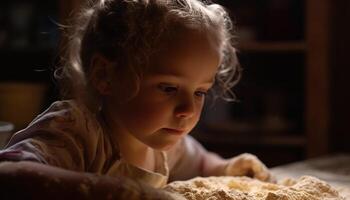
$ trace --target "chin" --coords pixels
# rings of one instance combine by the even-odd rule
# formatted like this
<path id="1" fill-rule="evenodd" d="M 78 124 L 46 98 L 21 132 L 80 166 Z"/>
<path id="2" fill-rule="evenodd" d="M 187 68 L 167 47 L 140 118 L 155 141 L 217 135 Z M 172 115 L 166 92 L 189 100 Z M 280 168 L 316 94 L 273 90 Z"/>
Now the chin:
<path id="1" fill-rule="evenodd" d="M 172 148 L 175 144 L 170 144 L 172 145 L 167 145 L 159 149 L 160 150 L 162 151 L 166 151 Z"/>
<path id="2" fill-rule="evenodd" d="M 167 143 L 162 143 L 154 144 L 150 145 L 152 148 L 160 151 L 166 151 L 172 148 L 177 142 L 169 142 Z"/>

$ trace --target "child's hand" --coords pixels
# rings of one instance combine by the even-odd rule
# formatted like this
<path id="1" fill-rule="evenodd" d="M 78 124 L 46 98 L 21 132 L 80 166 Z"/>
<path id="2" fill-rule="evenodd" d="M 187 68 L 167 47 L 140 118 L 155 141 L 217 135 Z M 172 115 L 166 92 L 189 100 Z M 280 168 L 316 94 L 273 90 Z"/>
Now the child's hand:
<path id="1" fill-rule="evenodd" d="M 267 167 L 254 155 L 248 153 L 244 153 L 230 159 L 227 164 L 225 170 L 225 175 L 234 176 L 247 176 L 258 179 L 262 181 L 274 181 L 272 176 Z"/>

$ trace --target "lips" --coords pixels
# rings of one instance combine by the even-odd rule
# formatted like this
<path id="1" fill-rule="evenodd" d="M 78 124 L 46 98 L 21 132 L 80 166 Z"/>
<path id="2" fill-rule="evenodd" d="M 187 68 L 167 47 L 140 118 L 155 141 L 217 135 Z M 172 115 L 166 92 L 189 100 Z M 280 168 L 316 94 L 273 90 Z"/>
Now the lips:
<path id="1" fill-rule="evenodd" d="M 167 128 L 163 128 L 163 130 L 164 130 L 168 133 L 175 135 L 182 135 L 185 131 L 186 130 L 179 129 Z"/>

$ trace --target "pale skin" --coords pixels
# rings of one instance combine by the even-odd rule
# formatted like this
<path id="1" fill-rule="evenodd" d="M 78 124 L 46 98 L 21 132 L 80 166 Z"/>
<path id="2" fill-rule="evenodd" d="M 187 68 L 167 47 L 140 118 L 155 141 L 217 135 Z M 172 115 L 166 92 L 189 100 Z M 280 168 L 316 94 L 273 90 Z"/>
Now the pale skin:
<path id="1" fill-rule="evenodd" d="M 214 83 L 217 70 L 220 63 L 220 46 L 212 40 L 205 34 L 193 31 L 182 31 L 160 48 L 162 49 L 152 57 L 149 69 L 141 80 L 138 94 L 126 103 L 116 104 L 120 98 L 119 81 L 112 75 L 116 73 L 110 62 L 97 56 L 95 61 L 98 65 L 94 73 L 99 74 L 104 74 L 108 77 L 101 77 L 101 79 L 94 79 L 95 86 L 105 98 L 104 111 L 104 117 L 109 129 L 115 137 L 121 152 L 122 157 L 130 163 L 145 169 L 154 171 L 154 149 L 159 150 L 169 150 L 180 140 L 192 130 L 199 120 L 205 99 L 206 94 Z M 208 154 L 204 159 L 203 174 L 212 175 L 212 169 L 221 168 L 227 163 L 224 160 L 213 154 Z M 175 135 L 171 132 L 179 132 Z"/>
<path id="2" fill-rule="evenodd" d="M 114 144 L 118 146 L 123 159 L 134 165 L 154 172 L 155 164 L 154 150 L 171 150 L 185 136 L 194 128 L 198 121 L 204 104 L 205 96 L 214 83 L 220 60 L 220 45 L 205 34 L 187 30 L 182 32 L 164 44 L 156 54 L 152 56 L 149 69 L 140 81 L 140 87 L 137 95 L 127 101 L 120 100 L 121 95 L 129 96 L 128 92 L 133 92 L 124 84 L 125 88 L 121 87 L 119 77 L 116 73 L 113 63 L 99 54 L 94 55 L 91 64 L 91 72 L 89 76 L 92 84 L 105 101 L 101 112 L 103 121 L 106 125 L 106 129 L 112 136 Z M 17 163 L 10 163 L 0 166 L 0 180 L 3 178 L 10 179 L 22 174 L 29 185 L 33 177 L 38 182 L 42 182 L 32 189 L 32 193 L 36 194 L 49 187 L 45 182 L 59 179 L 59 182 L 50 186 L 60 188 L 55 192 L 54 188 L 51 195 L 58 197 L 64 197 L 64 190 L 59 185 L 69 185 L 73 188 L 78 187 L 80 183 L 91 179 L 92 174 L 74 172 L 30 162 L 21 162 Z M 227 171 L 227 165 L 235 159 L 225 160 L 213 153 L 209 153 L 202 157 L 202 176 L 221 175 L 243 175 L 247 171 L 241 172 Z M 124 179 L 116 179 L 94 175 L 93 180 L 96 195 L 102 191 L 106 196 L 108 192 L 120 194 L 127 190 L 120 186 L 118 191 L 114 190 Z M 141 187 L 142 195 L 151 196 L 157 192 L 146 187 Z M 41 176 L 34 172 L 42 171 L 46 176 Z M 253 165 L 252 159 L 248 159 L 248 165 Z M 105 199 L 100 195 L 98 199 Z M 173 199 L 168 196 L 164 199 Z M 254 161 L 261 165 L 260 161 Z M 15 183 L 12 188 L 16 189 Z M 128 182 L 132 181 L 125 179 Z"/>
<path id="3" fill-rule="evenodd" d="M 120 82 L 112 65 L 109 61 L 98 56 L 96 58 L 95 73 L 106 75 L 94 80 L 95 86 L 105 98 L 103 110 L 104 116 L 108 129 L 116 139 L 122 156 L 126 161 L 136 166 L 152 171 L 154 170 L 154 150 L 170 150 L 194 128 L 200 118 L 206 95 L 214 83 L 216 74 L 221 60 L 220 51 L 220 43 L 214 40 L 206 33 L 185 29 L 177 32 L 172 39 L 167 41 L 151 59 L 149 70 L 145 72 L 144 76 L 140 83 L 139 92 L 129 101 L 119 104 L 121 93 L 128 97 L 130 90 L 120 90 Z M 208 152 L 202 156 L 201 175 L 206 176 L 233 175 L 249 175 L 262 180 L 266 180 L 271 176 L 266 168 L 255 156 L 248 154 L 243 154 L 235 158 L 226 160 L 214 153 Z"/>

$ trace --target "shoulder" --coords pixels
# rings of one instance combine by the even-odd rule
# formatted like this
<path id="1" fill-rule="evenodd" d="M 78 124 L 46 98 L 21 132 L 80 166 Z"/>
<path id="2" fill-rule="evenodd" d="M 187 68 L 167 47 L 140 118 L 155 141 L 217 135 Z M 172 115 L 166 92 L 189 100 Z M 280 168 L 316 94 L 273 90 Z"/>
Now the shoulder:
<path id="1" fill-rule="evenodd" d="M 167 152 L 168 158 L 168 164 L 170 171 L 170 180 L 182 180 L 191 178 L 197 176 L 201 176 L 202 158 L 206 154 L 206 150 L 202 146 L 201 144 L 192 137 L 188 135 L 181 140 Z"/>
<path id="2" fill-rule="evenodd" d="M 103 156 L 104 145 L 98 145 L 104 142 L 101 127 L 97 121 L 96 117 L 86 108 L 82 105 L 78 105 L 75 101 L 70 100 L 68 101 L 58 101 L 53 103 L 43 112 L 39 115 L 24 129 L 14 134 L 5 148 L 10 150 L 14 150 L 23 156 L 18 159 L 26 159 L 38 160 L 41 162 L 70 169 L 79 170 L 88 170 L 95 162 L 96 157 L 101 160 Z"/>
<path id="3" fill-rule="evenodd" d="M 56 122 L 69 123 L 75 122 L 79 119 L 84 118 L 91 115 L 85 107 L 81 105 L 79 105 L 73 100 L 65 100 L 63 101 L 58 101 L 54 102 L 43 112 L 36 117 L 30 124 L 30 125 L 43 120 L 53 120 Z"/>
<path id="4" fill-rule="evenodd" d="M 168 156 L 172 157 L 173 156 L 179 156 L 179 154 L 184 153 L 188 153 L 190 150 L 190 152 L 194 151 L 199 148 L 202 148 L 201 144 L 195 139 L 192 136 L 188 135 L 187 135 L 179 141 L 171 148 L 167 151 Z"/>
<path id="5" fill-rule="evenodd" d="M 91 112 L 83 105 L 79 104 L 73 100 L 66 100 L 62 101 L 58 101 L 54 102 L 42 113 L 35 118 L 28 126 L 34 125 L 40 123 L 44 126 L 58 126 L 62 127 L 62 125 L 69 125 L 70 128 L 86 128 L 86 125 L 92 126 L 99 127 L 99 124 L 97 120 L 95 115 Z"/>
<path id="6" fill-rule="evenodd" d="M 193 151 L 198 148 L 199 143 L 191 136 L 187 135 L 179 141 L 171 148 L 166 152 L 168 159 L 169 167 L 172 168 L 177 162 L 190 154 L 194 154 Z"/>
<path id="7" fill-rule="evenodd" d="M 72 100 L 66 100 L 64 101 L 58 101 L 54 102 L 44 111 L 35 118 L 25 129 L 18 132 L 11 138 L 11 143 L 20 141 L 26 138 L 42 135 L 59 137 L 67 135 L 67 134 L 76 138 L 95 139 L 96 134 L 101 133 L 101 128 L 94 114 L 91 113 L 86 107 L 82 105 L 78 105 L 76 101 Z"/>

